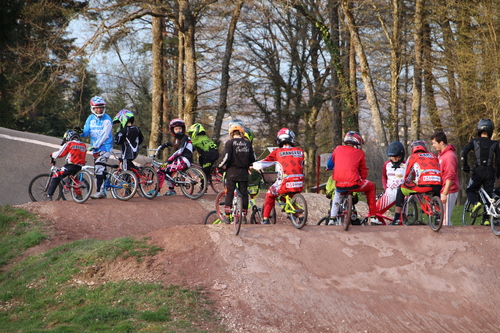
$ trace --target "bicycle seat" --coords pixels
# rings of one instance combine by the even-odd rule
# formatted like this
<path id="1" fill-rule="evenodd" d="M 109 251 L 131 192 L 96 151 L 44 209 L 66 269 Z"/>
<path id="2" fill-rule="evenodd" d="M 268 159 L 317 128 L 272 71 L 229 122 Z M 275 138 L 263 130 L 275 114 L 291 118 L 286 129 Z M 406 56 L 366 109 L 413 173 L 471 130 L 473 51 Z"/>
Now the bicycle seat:
<path id="1" fill-rule="evenodd" d="M 114 168 L 115 169 L 119 168 L 119 165 L 117 164 L 106 164 L 106 167 Z"/>

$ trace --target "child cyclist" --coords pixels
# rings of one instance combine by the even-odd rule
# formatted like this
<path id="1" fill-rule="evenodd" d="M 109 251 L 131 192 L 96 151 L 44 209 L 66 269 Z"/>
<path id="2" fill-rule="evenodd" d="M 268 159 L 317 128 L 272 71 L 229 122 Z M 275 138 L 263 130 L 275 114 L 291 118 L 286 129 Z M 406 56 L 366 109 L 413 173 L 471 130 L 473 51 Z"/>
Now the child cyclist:
<path id="1" fill-rule="evenodd" d="M 195 122 L 188 130 L 188 134 L 191 139 L 193 146 L 198 153 L 199 157 L 199 163 L 203 171 L 207 177 L 207 179 L 211 179 L 210 178 L 211 171 L 215 163 L 219 157 L 219 153 L 217 145 L 208 137 L 204 128 L 201 124 Z"/>
<path id="2" fill-rule="evenodd" d="M 491 139 L 494 129 L 494 123 L 489 119 L 481 119 L 477 126 L 477 138 L 472 139 L 463 149 L 461 153 L 462 171 L 467 172 L 471 171 L 467 158 L 468 153 L 473 149 L 474 155 L 474 167 L 473 172 L 466 190 L 467 197 L 472 208 L 472 212 L 477 212 L 481 206 L 481 202 L 479 201 L 477 192 L 482 185 L 487 194 L 492 196 L 495 182 L 495 177 L 500 179 L 500 149 L 497 141 Z M 490 221 L 485 221 L 486 225 Z"/>
<path id="3" fill-rule="evenodd" d="M 287 193 L 299 193 L 303 191 L 304 176 L 303 172 L 304 156 L 304 151 L 300 148 L 295 146 L 295 134 L 289 128 L 281 128 L 277 134 L 277 143 L 280 148 L 274 149 L 265 159 L 253 163 L 253 168 L 257 170 L 261 170 L 269 167 L 275 165 L 278 173 L 277 180 L 269 188 L 266 194 L 263 211 L 263 217 L 262 224 L 270 224 L 269 218 L 277 197 Z"/>
<path id="4" fill-rule="evenodd" d="M 160 146 L 161 150 L 167 147 L 172 147 L 176 150 L 168 159 L 166 165 L 161 167 L 158 171 L 159 190 L 161 190 L 166 174 L 171 175 L 177 171 L 184 170 L 191 166 L 193 154 L 193 146 L 190 138 L 186 133 L 186 129 L 185 122 L 181 119 L 172 119 L 169 125 L 169 130 L 174 138 L 174 142 L 168 142 Z M 166 181 L 169 189 L 165 194 L 165 196 L 176 195 L 174 188 L 174 184 L 170 181 Z"/>
<path id="5" fill-rule="evenodd" d="M 224 209 L 225 214 L 224 223 L 230 223 L 229 215 L 230 216 L 235 187 L 238 186 L 242 196 L 243 218 L 243 223 L 246 223 L 246 216 L 249 199 L 248 198 L 248 190 L 249 168 L 256 159 L 251 142 L 244 138 L 244 130 L 240 123 L 231 123 L 229 129 L 230 139 L 225 144 L 221 162 L 219 164 L 219 168 L 226 168 L 225 182 L 226 190 L 226 195 Z"/>
<path id="6" fill-rule="evenodd" d="M 61 158 L 66 156 L 66 163 L 60 170 L 56 172 L 51 180 L 47 193 L 47 199 L 52 200 L 53 193 L 63 178 L 69 175 L 75 175 L 85 164 L 86 151 L 87 151 L 86 145 L 80 141 L 80 136 L 75 130 L 67 130 L 63 137 L 62 146 L 58 151 L 51 153 L 51 159 Z"/>
<path id="7" fill-rule="evenodd" d="M 113 124 L 120 123 L 120 129 L 116 134 L 114 140 L 114 144 L 121 145 L 122 161 L 123 170 L 137 169 L 132 161 L 138 156 L 139 150 L 139 145 L 143 142 L 144 138 L 142 132 L 137 126 L 133 126 L 134 120 L 134 116 L 132 112 L 125 109 L 123 109 L 114 117 Z"/>
<path id="8" fill-rule="evenodd" d="M 433 154 L 428 151 L 425 141 L 421 140 L 416 140 L 411 143 L 412 154 L 407 161 L 404 179 L 404 183 L 399 186 L 396 196 L 396 205 L 394 218 L 390 225 L 399 225 L 400 223 L 401 212 L 405 197 L 415 193 L 433 192 L 437 195 L 440 193 L 442 185 L 441 184 L 441 173 L 438 158 Z"/>
<path id="9" fill-rule="evenodd" d="M 375 195 L 376 189 L 374 183 L 366 179 L 368 172 L 365 155 L 361 149 L 364 142 L 360 134 L 354 131 L 349 131 L 344 138 L 344 145 L 337 146 L 332 153 L 329 170 L 333 166 L 333 173 L 332 177 L 336 184 L 336 189 L 330 212 L 330 225 L 334 223 L 338 215 L 339 204 L 342 198 L 340 194 L 347 191 L 356 192 L 364 192 L 366 196 L 369 209 L 367 217 L 373 216 L 377 213 Z"/>
<path id="10" fill-rule="evenodd" d="M 394 205 L 398 188 L 404 181 L 404 177 L 406 169 L 405 156 L 405 150 L 403 144 L 398 141 L 394 141 L 389 146 L 387 150 L 387 155 L 390 159 L 385 162 L 382 168 L 382 184 L 384 189 L 383 193 L 377 201 L 377 214 L 383 214 Z"/>

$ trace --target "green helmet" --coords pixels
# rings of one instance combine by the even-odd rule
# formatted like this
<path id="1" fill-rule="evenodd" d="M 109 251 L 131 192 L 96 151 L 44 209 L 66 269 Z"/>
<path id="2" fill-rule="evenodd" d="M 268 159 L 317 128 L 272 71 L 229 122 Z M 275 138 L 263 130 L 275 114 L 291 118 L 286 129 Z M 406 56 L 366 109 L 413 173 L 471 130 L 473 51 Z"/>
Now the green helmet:
<path id="1" fill-rule="evenodd" d="M 114 118 L 113 120 L 113 124 L 120 123 L 122 127 L 125 127 L 129 121 L 130 122 L 133 123 L 134 121 L 134 114 L 130 111 L 125 109 L 121 109 Z"/>
<path id="2" fill-rule="evenodd" d="M 205 129 L 204 128 L 201 124 L 197 123 L 196 123 L 192 125 L 191 125 L 187 132 L 191 137 L 195 137 L 200 134 L 205 133 Z"/>
<path id="3" fill-rule="evenodd" d="M 245 137 L 251 142 L 253 142 L 254 138 L 254 134 L 252 130 L 250 128 L 246 127 L 244 128 L 245 132 Z"/>

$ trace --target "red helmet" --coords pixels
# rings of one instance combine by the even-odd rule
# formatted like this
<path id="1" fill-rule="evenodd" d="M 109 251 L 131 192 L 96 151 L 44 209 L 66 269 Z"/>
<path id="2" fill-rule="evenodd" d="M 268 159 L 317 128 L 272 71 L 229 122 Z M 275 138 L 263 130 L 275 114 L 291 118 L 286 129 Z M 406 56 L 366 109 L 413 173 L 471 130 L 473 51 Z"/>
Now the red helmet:
<path id="1" fill-rule="evenodd" d="M 283 128 L 278 131 L 277 136 L 277 144 L 281 147 L 286 143 L 287 143 L 293 146 L 295 143 L 294 138 L 295 140 L 295 135 L 293 131 L 287 128 Z"/>
<path id="2" fill-rule="evenodd" d="M 413 154 L 419 151 L 424 152 L 428 152 L 427 147 L 425 141 L 421 140 L 416 140 L 412 142 L 411 146 L 412 150 L 412 154 Z"/>
<path id="3" fill-rule="evenodd" d="M 364 143 L 364 141 L 359 133 L 355 131 L 351 131 L 347 132 L 344 138 L 344 143 L 348 143 L 361 147 Z"/>

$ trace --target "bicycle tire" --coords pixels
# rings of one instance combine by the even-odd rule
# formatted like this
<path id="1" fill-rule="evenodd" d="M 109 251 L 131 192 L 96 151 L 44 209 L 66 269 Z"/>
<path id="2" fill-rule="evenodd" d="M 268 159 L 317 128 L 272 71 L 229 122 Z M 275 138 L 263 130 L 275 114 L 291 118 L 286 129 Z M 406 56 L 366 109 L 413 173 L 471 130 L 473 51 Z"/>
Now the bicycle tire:
<path id="1" fill-rule="evenodd" d="M 484 205 L 481 206 L 477 211 L 473 213 L 472 211 L 472 207 L 470 201 L 467 199 L 464 205 L 462 212 L 462 225 L 466 226 L 467 225 L 480 225 L 484 224 L 483 218 L 485 214 Z"/>
<path id="2" fill-rule="evenodd" d="M 294 207 L 295 213 L 290 213 L 289 216 L 293 226 L 298 229 L 303 228 L 307 222 L 308 211 L 307 207 L 307 203 L 304 197 L 299 193 L 290 198 L 292 206 Z"/>
<path id="3" fill-rule="evenodd" d="M 130 199 L 134 196 L 137 191 L 138 180 L 136 176 L 133 172 L 128 170 L 125 170 L 114 174 L 111 180 L 112 184 L 112 192 L 115 197 L 120 200 L 125 201 Z"/>
<path id="4" fill-rule="evenodd" d="M 349 193 L 344 199 L 343 197 L 340 207 L 342 212 L 340 216 L 341 218 L 343 227 L 345 231 L 348 231 L 349 227 L 351 223 L 352 203 L 352 194 Z"/>
<path id="5" fill-rule="evenodd" d="M 83 203 L 87 201 L 92 193 L 93 185 L 93 179 L 92 175 L 88 172 L 84 170 L 80 170 L 72 178 L 70 177 L 67 178 L 70 183 L 70 188 L 71 196 L 75 202 L 79 203 Z"/>
<path id="6" fill-rule="evenodd" d="M 402 208 L 401 216 L 401 220 L 403 225 L 414 225 L 419 224 L 419 213 L 418 206 L 416 200 L 413 195 L 410 195 L 405 201 Z"/>
<path id="7" fill-rule="evenodd" d="M 192 166 L 187 169 L 178 173 L 183 183 L 179 185 L 183 194 L 187 197 L 191 199 L 195 200 L 199 198 L 205 194 L 207 187 L 207 180 L 205 175 L 201 168 Z"/>
<path id="8" fill-rule="evenodd" d="M 494 235 L 499 236 L 500 236 L 500 202 L 498 199 L 496 202 L 491 205 L 493 205 L 492 210 L 493 208 L 495 213 L 496 217 L 492 213 L 490 216 L 490 222 L 492 231 Z"/>
<path id="9" fill-rule="evenodd" d="M 204 220 L 204 225 L 218 224 L 215 222 L 221 223 L 221 221 L 216 211 L 215 210 L 208 213 Z"/>
<path id="10" fill-rule="evenodd" d="M 269 218 L 270 224 L 276 224 L 277 220 L 277 215 L 275 207 L 274 206 L 271 210 L 271 212 Z"/>
<path id="11" fill-rule="evenodd" d="M 321 224 L 328 225 L 329 221 L 329 216 L 326 216 L 322 218 L 317 222 L 317 225 L 323 225 Z"/>
<path id="12" fill-rule="evenodd" d="M 441 228 L 443 224 L 443 213 L 444 211 L 443 204 L 439 196 L 434 196 L 430 199 L 430 203 L 431 215 L 429 215 L 429 224 L 432 230 L 436 232 L 438 232 Z"/>
<path id="13" fill-rule="evenodd" d="M 50 174 L 40 174 L 32 179 L 29 184 L 28 191 L 30 199 L 34 202 L 49 201 L 47 197 L 47 191 L 50 184 L 51 177 Z M 62 193 L 62 186 L 63 185 L 59 184 L 54 193 L 51 200 L 57 201 L 61 199 Z"/>
<path id="14" fill-rule="evenodd" d="M 256 206 L 253 206 L 252 208 L 252 212 L 249 220 L 250 224 L 262 224 L 262 213 L 261 209 Z"/>
<path id="15" fill-rule="evenodd" d="M 217 214 L 218 214 L 220 219 L 223 220 L 225 216 L 224 208 L 225 204 L 226 192 L 224 191 L 222 192 L 220 192 L 217 196 L 215 202 Z"/>
<path id="16" fill-rule="evenodd" d="M 242 206 L 242 198 L 239 194 L 236 197 L 236 207 L 233 207 L 233 222 L 234 234 L 237 235 L 239 234 L 241 227 L 243 217 Z"/>
<path id="17" fill-rule="evenodd" d="M 213 191 L 217 194 L 224 190 L 223 175 L 223 174 L 218 171 L 218 168 L 213 168 L 210 175 L 210 185 Z"/>
<path id="18" fill-rule="evenodd" d="M 145 166 L 140 169 L 139 187 L 140 193 L 142 196 L 150 200 L 156 198 L 159 191 L 159 187 L 158 176 L 157 172 L 153 168 L 149 166 Z"/>

